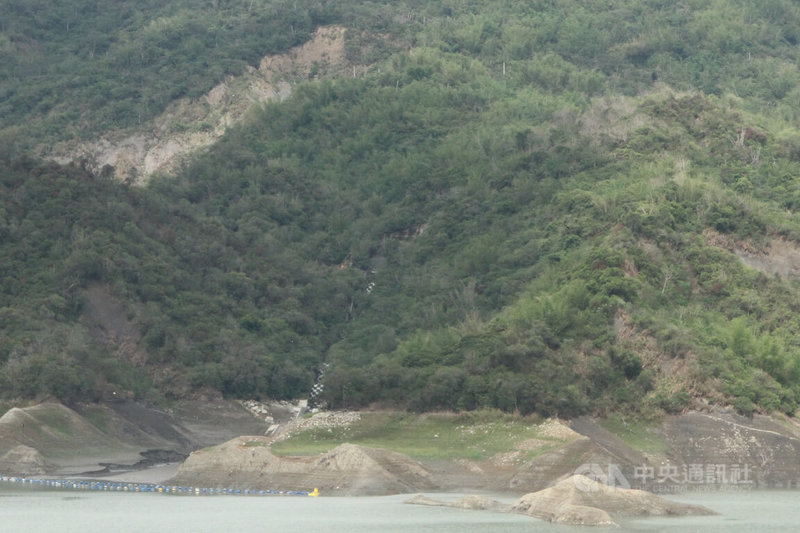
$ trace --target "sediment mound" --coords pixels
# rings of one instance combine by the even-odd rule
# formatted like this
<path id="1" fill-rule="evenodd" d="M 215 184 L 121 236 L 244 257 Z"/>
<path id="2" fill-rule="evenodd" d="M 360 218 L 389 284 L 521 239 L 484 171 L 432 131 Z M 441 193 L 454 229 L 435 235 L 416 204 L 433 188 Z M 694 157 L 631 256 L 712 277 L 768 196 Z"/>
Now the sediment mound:
<path id="1" fill-rule="evenodd" d="M 419 463 L 402 454 L 396 452 L 344 443 L 320 457 L 313 466 L 312 478 L 320 481 L 316 486 L 340 487 L 338 490 L 348 490 L 363 494 L 376 494 L 405 493 L 420 490 L 431 490 L 437 487 L 432 475 Z"/>
<path id="2" fill-rule="evenodd" d="M 192 453 L 180 468 L 172 482 L 178 484 L 278 490 L 310 490 L 316 487 L 325 494 L 348 495 L 377 495 L 401 493 L 437 489 L 432 476 L 423 466 L 404 455 L 394 452 L 348 444 L 343 444 L 324 454 L 313 457 L 280 457 L 273 454 L 268 446 L 269 439 L 262 437 L 241 437 L 214 448 Z"/>
<path id="3" fill-rule="evenodd" d="M 672 502 L 645 491 L 612 487 L 593 480 L 585 476 L 576 475 L 563 480 L 552 487 L 523 496 L 513 507 L 511 511 L 544 519 L 556 523 L 579 525 L 616 525 L 612 517 L 636 517 L 676 515 L 710 515 L 715 513 L 704 507 Z"/>
<path id="4" fill-rule="evenodd" d="M 31 476 L 44 475 L 50 472 L 53 468 L 35 448 L 23 445 L 18 445 L 8 451 L 0 457 L 0 473 L 11 476 Z"/>

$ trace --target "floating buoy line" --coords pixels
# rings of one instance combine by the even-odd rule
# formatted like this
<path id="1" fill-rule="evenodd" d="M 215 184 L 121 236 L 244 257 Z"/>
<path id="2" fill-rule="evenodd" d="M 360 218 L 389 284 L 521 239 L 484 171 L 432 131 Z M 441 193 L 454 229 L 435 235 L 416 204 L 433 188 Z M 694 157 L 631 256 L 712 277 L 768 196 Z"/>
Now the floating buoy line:
<path id="1" fill-rule="evenodd" d="M 240 489 L 170 485 L 142 483 L 76 480 L 18 477 L 12 476 L 0 476 L 0 482 L 21 484 L 26 486 L 58 489 L 115 492 L 128 492 L 151 493 L 178 495 L 237 495 L 260 496 L 305 496 L 316 497 L 320 495 L 319 491 L 316 487 L 313 491 L 275 490 L 263 489 Z"/>

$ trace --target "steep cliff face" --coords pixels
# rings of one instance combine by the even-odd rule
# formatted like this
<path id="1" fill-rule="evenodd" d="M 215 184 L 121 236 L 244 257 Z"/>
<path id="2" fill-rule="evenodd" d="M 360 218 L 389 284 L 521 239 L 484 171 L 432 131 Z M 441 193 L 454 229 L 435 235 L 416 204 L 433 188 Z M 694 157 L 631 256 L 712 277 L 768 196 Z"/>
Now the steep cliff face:
<path id="1" fill-rule="evenodd" d="M 192 154 L 214 143 L 232 126 L 241 121 L 252 107 L 265 102 L 285 99 L 292 93 L 292 83 L 314 77 L 364 74 L 366 66 L 349 64 L 345 57 L 345 29 L 337 26 L 320 27 L 310 41 L 283 54 L 263 57 L 258 69 L 250 67 L 243 76 L 229 77 L 199 99 L 181 99 L 171 104 L 163 114 L 133 130 L 108 131 L 103 137 L 87 143 L 60 143 L 43 155 L 62 163 L 85 160 L 99 172 L 113 170 L 115 178 L 134 184 L 141 184 L 154 173 L 172 173 Z"/>

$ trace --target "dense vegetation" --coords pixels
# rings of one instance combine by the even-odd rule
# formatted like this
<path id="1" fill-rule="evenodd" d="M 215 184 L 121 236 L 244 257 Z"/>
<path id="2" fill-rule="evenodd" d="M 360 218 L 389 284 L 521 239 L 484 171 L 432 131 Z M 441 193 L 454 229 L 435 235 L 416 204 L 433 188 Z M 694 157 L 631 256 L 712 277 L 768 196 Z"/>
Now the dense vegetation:
<path id="1" fill-rule="evenodd" d="M 11 0 L 0 5 L 0 116 L 16 127 L 6 132 L 5 141 L 21 149 L 29 147 L 32 140 L 58 140 L 97 134 L 104 129 L 137 125 L 160 112 L 175 98 L 201 96 L 227 74 L 237 74 L 264 55 L 281 51 L 302 42 L 325 17 L 319 10 L 286 2 L 204 1 L 159 2 L 153 1 L 103 3 L 90 0 Z"/>
<path id="2" fill-rule="evenodd" d="M 0 113 L 5 139 L 0 157 L 0 351 L 2 388 L 9 397 L 103 398 L 118 391 L 144 398 L 214 389 L 229 395 L 291 397 L 305 394 L 325 362 L 325 399 L 331 406 L 398 405 L 415 410 L 498 408 L 508 411 L 565 415 L 612 410 L 677 412 L 697 401 L 731 403 L 743 412 L 777 409 L 793 414 L 800 399 L 798 279 L 765 252 L 798 247 L 800 148 L 797 39 L 800 35 L 800 8 L 788 0 L 662 2 L 653 0 L 478 2 L 186 2 L 117 2 L 106 12 L 91 2 L 41 2 L 39 10 L 12 1 L 3 6 Z M 156 177 L 144 188 L 132 188 L 78 164 L 62 167 L 21 156 L 25 147 L 59 138 L 68 122 L 78 137 L 155 114 L 175 96 L 202 94 L 224 75 L 304 39 L 317 23 L 348 25 L 350 60 L 376 63 L 364 78 L 301 83 L 287 101 L 263 106 L 175 177 Z M 97 332 L 97 292 L 124 309 L 117 321 L 134 331 L 125 342 Z M 72 32 L 62 28 L 74 8 L 82 13 L 83 37 L 96 33 L 104 58 L 75 56 Z M 365 56 L 363 44 L 378 32 L 396 45 Z M 44 11 L 45 4 L 62 15 L 17 26 L 7 21 Z M 145 50 L 153 60 L 117 64 L 125 49 Z M 71 79 L 73 100 L 59 99 Z M 170 36 L 173 23 L 190 33 Z M 140 92 L 119 98 L 116 89 Z M 749 268 L 734 252 L 761 268 Z"/>

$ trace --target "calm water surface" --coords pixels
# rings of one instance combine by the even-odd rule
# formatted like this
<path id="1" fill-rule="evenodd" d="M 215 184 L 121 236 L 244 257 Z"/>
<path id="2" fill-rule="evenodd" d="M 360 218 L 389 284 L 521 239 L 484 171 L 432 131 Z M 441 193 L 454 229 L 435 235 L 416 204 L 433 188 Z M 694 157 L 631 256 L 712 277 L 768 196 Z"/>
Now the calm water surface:
<path id="1" fill-rule="evenodd" d="M 198 496 L 173 496 L 132 493 L 105 493 L 32 489 L 0 486 L 0 531 L 29 531 L 62 533 L 96 531 L 135 532 L 212 532 L 349 533 L 372 532 L 386 533 L 437 532 L 447 533 L 586 532 L 593 529 L 552 525 L 529 517 L 453 509 L 406 505 L 402 503 L 408 496 L 345 498 Z M 800 531 L 800 492 L 748 492 L 744 493 L 705 493 L 677 496 L 671 499 L 705 505 L 722 514 L 714 517 L 662 518 L 626 521 L 618 531 L 667 532 L 711 532 L 756 533 Z M 510 498 L 497 498 L 510 502 Z"/>

